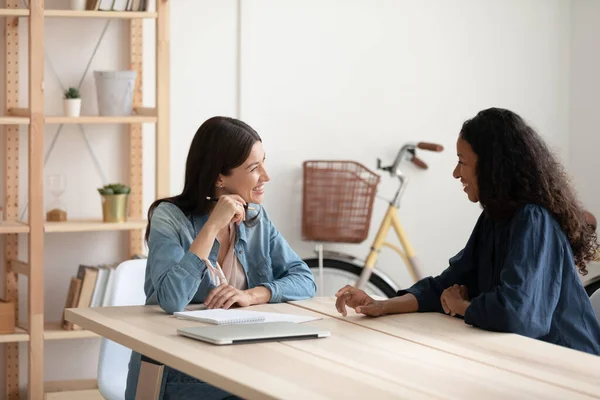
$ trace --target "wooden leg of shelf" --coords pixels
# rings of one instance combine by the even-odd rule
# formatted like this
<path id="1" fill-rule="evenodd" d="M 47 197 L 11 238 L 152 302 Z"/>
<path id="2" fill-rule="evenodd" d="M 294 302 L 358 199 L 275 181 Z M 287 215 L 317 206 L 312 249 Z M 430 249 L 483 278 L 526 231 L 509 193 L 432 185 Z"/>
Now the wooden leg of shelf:
<path id="1" fill-rule="evenodd" d="M 5 273 L 5 299 L 15 304 L 15 323 L 18 323 L 18 274 L 11 269 L 11 261 L 16 259 L 18 254 L 18 235 L 13 234 L 9 235 L 5 235 L 5 260 L 7 260 L 4 267 Z M 9 400 L 19 400 L 19 343 L 11 343 L 4 346 L 4 362 L 5 388 L 4 392 L 5 396 L 0 396 Z M 18 215 L 18 211 L 17 207 L 12 207 L 10 214 Z"/>
<path id="2" fill-rule="evenodd" d="M 157 15 L 156 41 L 157 45 L 156 54 L 156 93 L 157 115 L 158 118 L 156 126 L 156 165 L 155 169 L 156 179 L 156 198 L 162 198 L 170 196 L 170 177 L 169 173 L 170 159 L 170 140 L 169 136 L 170 122 L 170 29 L 169 25 L 170 13 L 170 1 L 156 1 Z"/>
<path id="3" fill-rule="evenodd" d="M 19 126 L 6 126 L 3 133 L 4 163 L 5 172 L 3 176 L 5 219 L 17 220 L 19 215 L 18 205 L 19 201 Z M 8 109 L 19 107 L 19 18 L 4 18 L 5 39 L 5 79 L 4 83 L 5 95 L 5 115 L 8 115 Z M 18 274 L 12 270 L 11 260 L 18 260 L 18 234 L 5 235 L 4 248 L 5 262 L 4 269 L 4 300 L 14 302 L 16 323 L 18 322 Z M 4 346 L 4 371 L 5 386 L 0 394 L 0 399 L 19 400 L 19 343 L 11 343 Z M 19 8 L 19 0 L 6 0 L 5 4 L 6 8 Z"/>
<path id="4" fill-rule="evenodd" d="M 12 343 L 4 345 L 4 352 L 5 372 L 6 370 L 5 379 L 6 380 L 5 387 L 5 398 L 8 400 L 19 400 L 19 343 Z"/>
<path id="5" fill-rule="evenodd" d="M 28 387 L 30 400 L 43 399 L 44 394 L 44 242 L 43 182 L 44 166 L 44 92 L 43 88 L 44 42 L 44 0 L 30 0 L 29 37 L 29 102 L 31 117 L 29 128 L 28 174 L 29 180 L 29 221 L 30 229 L 29 236 L 28 261 L 30 268 L 30 274 L 28 278 L 29 323 L 30 331 L 28 362 Z"/>
<path id="6" fill-rule="evenodd" d="M 136 219 L 141 219 L 143 212 L 143 157 L 142 124 L 131 124 L 129 128 L 129 149 L 130 153 L 129 162 L 129 179 L 131 190 L 129 202 L 129 217 Z M 142 90 L 143 74 L 143 25 L 141 20 L 132 20 L 130 23 L 130 69 L 136 71 L 136 80 L 134 88 L 133 105 L 134 108 L 142 109 L 143 103 L 143 94 Z M 143 232 L 139 230 L 129 232 L 129 257 L 143 253 Z"/>

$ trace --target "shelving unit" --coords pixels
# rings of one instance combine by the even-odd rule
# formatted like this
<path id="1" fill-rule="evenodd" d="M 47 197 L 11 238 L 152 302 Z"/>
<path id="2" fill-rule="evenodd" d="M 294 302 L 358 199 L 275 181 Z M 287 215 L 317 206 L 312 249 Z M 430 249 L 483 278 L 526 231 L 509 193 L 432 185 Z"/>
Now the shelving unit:
<path id="1" fill-rule="evenodd" d="M 6 117 L 0 117 L 0 125 L 27 125 L 30 123 L 30 119 L 25 117 L 18 117 L 10 116 Z"/>
<path id="2" fill-rule="evenodd" d="M 54 321 L 50 322 L 44 322 L 44 339 L 47 340 L 79 339 L 88 338 L 96 338 L 99 336 L 91 331 L 83 330 L 72 330 L 68 331 L 63 329 L 60 325 L 60 321 Z M 28 340 L 28 335 L 27 333 L 28 329 L 28 325 L 23 325 L 18 327 L 19 332 L 27 337 L 24 341 Z"/>
<path id="3" fill-rule="evenodd" d="M 0 234 L 8 234 L 29 233 L 29 226 L 25 223 L 18 221 L 0 221 Z"/>
<path id="4" fill-rule="evenodd" d="M 45 117 L 45 124 L 130 124 L 153 123 L 157 121 L 157 117 L 147 116 L 139 116 L 117 117 L 95 116 L 65 117 L 67 116 L 49 116 Z"/>
<path id="5" fill-rule="evenodd" d="M 74 220 L 63 222 L 45 222 L 45 232 L 50 233 L 79 232 L 110 231 L 127 231 L 140 230 L 145 228 L 147 223 L 146 220 L 130 218 L 125 223 L 105 223 L 101 221 L 87 220 Z"/>
<path id="6" fill-rule="evenodd" d="M 20 277 L 27 280 L 27 322 L 16 321 L 18 327 L 13 334 L 0 334 L 0 344 L 4 347 L 3 374 L 5 378 L 5 386 L 0 393 L 0 398 L 10 400 L 19 399 L 19 342 L 28 343 L 28 399 L 99 398 L 94 381 L 44 382 L 44 342 L 51 340 L 65 340 L 98 337 L 95 333 L 83 330 L 64 331 L 58 322 L 49 322 L 44 320 L 44 238 L 46 234 L 69 232 L 128 231 L 129 255 L 143 253 L 142 234 L 147 222 L 143 219 L 142 198 L 142 123 L 156 123 L 156 143 L 155 198 L 169 196 L 169 128 L 170 124 L 169 79 L 170 44 L 169 39 L 169 0 L 156 0 L 156 12 L 129 12 L 44 10 L 44 0 L 29 0 L 30 9 L 20 8 L 22 0 L 5 0 L 5 8 L 0 10 L 0 16 L 4 20 L 5 62 L 4 88 L 5 94 L 4 115 L 0 117 L 1 143 L 4 153 L 4 220 L 0 220 L 0 232 L 4 237 L 4 255 L 5 263 L 1 269 L 5 289 L 2 298 L 15 303 L 19 307 L 18 281 Z M 130 60 L 128 68 L 137 71 L 133 102 L 134 114 L 126 117 L 83 116 L 76 118 L 44 114 L 44 18 L 109 18 L 127 20 L 129 27 Z M 44 164 L 44 129 L 47 124 L 128 124 L 127 136 L 123 139 L 129 149 L 129 184 L 131 188 L 128 221 L 124 223 L 104 223 L 98 220 L 71 220 L 64 222 L 46 222 L 43 204 Z M 156 107 L 144 108 L 142 92 L 143 66 L 143 40 L 142 19 L 156 20 Z M 19 126 L 28 126 L 28 221 L 19 221 Z M 29 64 L 28 85 L 29 106 L 25 109 L 19 103 L 19 62 L 20 41 L 18 23 L 21 18 L 28 18 L 27 48 Z M 19 240 L 28 239 L 28 253 L 25 262 L 18 254 Z"/>
<path id="7" fill-rule="evenodd" d="M 23 329 L 19 327 L 17 328 L 16 328 L 15 332 L 11 334 L 0 334 L 0 343 L 11 343 L 24 342 L 29 340 L 29 334 Z"/>
<path id="8" fill-rule="evenodd" d="M 54 17 L 69 18 L 100 18 L 107 19 L 105 18 L 120 19 L 156 19 L 158 15 L 156 12 L 135 12 L 129 11 L 125 12 L 109 11 L 85 11 L 63 10 L 44 10 L 44 16 L 50 18 Z"/>
<path id="9" fill-rule="evenodd" d="M 156 108 L 135 108 L 132 116 L 87 116 L 71 117 L 59 115 L 54 116 L 50 115 L 44 117 L 45 124 L 132 124 L 155 123 L 157 122 Z M 0 117 L 0 126 L 4 120 L 4 125 L 29 124 L 31 120 L 29 110 L 21 108 L 13 108 L 8 110 L 9 117 Z"/>
<path id="10" fill-rule="evenodd" d="M 14 6 L 10 5 L 7 1 L 6 8 L 4 9 L 0 9 L 0 16 L 29 16 L 30 14 L 28 9 L 19 9 L 18 6 Z"/>

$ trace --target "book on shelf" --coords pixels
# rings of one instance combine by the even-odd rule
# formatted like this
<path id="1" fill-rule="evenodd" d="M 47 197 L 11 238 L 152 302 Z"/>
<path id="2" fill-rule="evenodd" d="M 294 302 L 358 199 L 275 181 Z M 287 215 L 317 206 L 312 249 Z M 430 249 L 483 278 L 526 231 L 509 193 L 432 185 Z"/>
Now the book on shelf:
<path id="1" fill-rule="evenodd" d="M 65 305 L 65 308 L 73 308 L 77 307 L 81 285 L 81 280 L 76 277 L 72 277 L 69 288 Z M 63 316 L 61 323 L 61 327 L 66 330 L 72 330 L 74 325 L 72 322 L 68 321 L 64 318 L 64 311 Z"/>
<path id="2" fill-rule="evenodd" d="M 143 12 L 148 11 L 148 4 L 147 0 L 129 0 L 128 2 L 128 6 L 127 10 L 130 11 L 136 11 Z"/>
<path id="3" fill-rule="evenodd" d="M 87 0 L 85 9 L 89 11 L 93 11 L 98 10 L 100 0 Z"/>
<path id="4" fill-rule="evenodd" d="M 114 0 L 98 0 L 99 4 L 98 6 L 98 10 L 105 11 L 110 11 L 114 8 L 113 7 Z"/>
<path id="5" fill-rule="evenodd" d="M 114 0 L 114 2 L 112 6 L 112 10 L 115 11 L 127 11 L 128 0 Z"/>
<path id="6" fill-rule="evenodd" d="M 96 8 L 87 8 L 92 10 L 109 11 L 135 11 L 140 12 L 147 11 L 147 0 L 88 0 L 88 3 L 92 1 L 92 6 Z"/>
<path id="7" fill-rule="evenodd" d="M 71 282 L 65 305 L 65 308 L 83 308 L 108 306 L 112 292 L 113 281 L 115 269 L 118 264 L 103 264 L 98 266 L 84 265 L 80 265 L 77 271 L 77 275 L 71 278 Z M 82 328 L 65 320 L 63 311 L 63 318 L 61 324 L 62 328 L 67 330 L 80 329 Z"/>
<path id="8" fill-rule="evenodd" d="M 147 0 L 88 0 L 86 6 L 86 10 L 113 11 L 147 11 Z"/>

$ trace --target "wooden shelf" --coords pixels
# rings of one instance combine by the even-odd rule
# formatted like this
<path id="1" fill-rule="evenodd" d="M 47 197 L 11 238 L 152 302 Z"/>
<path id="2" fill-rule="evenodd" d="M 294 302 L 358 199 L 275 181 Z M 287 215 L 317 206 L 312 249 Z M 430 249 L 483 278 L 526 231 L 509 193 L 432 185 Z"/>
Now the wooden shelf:
<path id="1" fill-rule="evenodd" d="M 74 380 L 52 381 L 44 381 L 44 392 L 47 393 L 64 392 L 81 391 L 85 390 L 98 389 L 98 384 L 97 379 L 78 379 Z"/>
<path id="2" fill-rule="evenodd" d="M 81 390 L 60 392 L 46 393 L 45 396 L 45 400 L 104 400 L 98 389 L 90 389 L 86 390 Z"/>
<path id="3" fill-rule="evenodd" d="M 45 340 L 59 340 L 72 339 L 95 338 L 100 336 L 90 331 L 86 330 L 65 330 L 60 326 L 60 322 L 45 322 L 44 337 Z"/>
<path id="4" fill-rule="evenodd" d="M 1 8 L 0 11 L 0 16 L 29 16 L 29 10 L 27 9 L 18 9 L 12 8 L 14 9 L 6 8 Z"/>
<path id="5" fill-rule="evenodd" d="M 0 334 L 0 343 L 1 343 L 24 342 L 29 340 L 29 334 L 23 329 L 19 327 L 15 328 L 15 333 L 7 334 Z"/>
<path id="6" fill-rule="evenodd" d="M 78 117 L 56 116 L 45 116 L 45 123 L 50 124 L 129 124 L 152 123 L 156 123 L 157 119 L 155 116 L 146 116 L 135 115 L 131 116 L 114 117 L 110 116 L 82 116 Z"/>
<path id="7" fill-rule="evenodd" d="M 0 221 L 0 234 L 24 233 L 29 233 L 29 226 L 25 223 L 18 221 Z"/>
<path id="8" fill-rule="evenodd" d="M 135 12 L 129 11 L 125 12 L 111 11 L 81 11 L 66 9 L 58 9 L 52 10 L 48 9 L 44 11 L 44 17 L 71 18 L 100 18 L 123 19 L 157 19 L 157 12 Z M 4 16 L 25 17 L 30 15 L 29 10 L 24 8 L 20 9 L 14 9 L 0 8 L 0 16 Z"/>
<path id="9" fill-rule="evenodd" d="M 99 220 L 72 220 L 64 222 L 45 222 L 45 232 L 49 233 L 72 232 L 114 231 L 124 231 L 141 229 L 145 229 L 147 224 L 147 220 L 131 219 L 122 223 L 106 223 Z M 29 227 L 26 223 L 19 221 L 0 221 L 0 234 L 29 233 Z"/>
<path id="10" fill-rule="evenodd" d="M 45 395 L 45 400 L 104 400 L 98 389 L 90 389 L 86 390 L 82 390 L 70 391 L 47 393 Z"/>
<path id="11" fill-rule="evenodd" d="M 99 391 L 97 381 L 96 379 L 89 379 L 85 380 L 57 381 L 48 381 L 44 382 L 45 400 L 104 400 Z"/>
<path id="12" fill-rule="evenodd" d="M 137 12 L 129 11 L 125 12 L 111 11 L 80 11 L 64 9 L 62 10 L 45 10 L 44 13 L 45 17 L 79 18 L 101 18 L 124 19 L 157 19 L 157 12 Z"/>
<path id="13" fill-rule="evenodd" d="M 30 124 L 30 119 L 27 117 L 7 116 L 4 116 L 0 117 L 0 125 L 26 125 Z"/>
<path id="14" fill-rule="evenodd" d="M 59 340 L 72 339 L 95 338 L 99 337 L 98 335 L 90 331 L 86 330 L 66 330 L 62 329 L 60 322 L 44 322 L 44 340 Z M 28 328 L 27 324 L 21 324 L 17 329 L 21 335 L 25 335 L 26 339 L 20 341 L 24 341 L 28 340 L 29 336 L 27 332 Z M 9 335 L 0 335 L 0 344 L 2 336 L 11 336 Z"/>
<path id="15" fill-rule="evenodd" d="M 45 222 L 45 231 L 48 233 L 82 232 L 105 231 L 116 231 L 120 230 L 124 231 L 128 230 L 145 229 L 147 224 L 147 220 L 139 220 L 134 219 L 121 223 L 105 223 L 100 220 L 75 220 L 63 222 Z"/>

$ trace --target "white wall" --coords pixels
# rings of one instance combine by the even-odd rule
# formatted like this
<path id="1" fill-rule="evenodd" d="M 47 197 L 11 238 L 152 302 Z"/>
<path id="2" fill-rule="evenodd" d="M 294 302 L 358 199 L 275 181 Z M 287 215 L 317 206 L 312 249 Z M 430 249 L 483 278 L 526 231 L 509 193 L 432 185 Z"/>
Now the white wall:
<path id="1" fill-rule="evenodd" d="M 600 124 L 600 113 L 598 113 L 598 104 L 600 104 L 600 56 L 598 42 L 600 35 L 600 2 L 593 0 L 573 0 L 572 4 L 571 68 L 571 92 L 570 125 L 570 168 L 575 178 L 576 186 L 583 204 L 600 219 L 600 187 L 597 173 L 600 169 L 600 163 L 597 150 L 600 146 L 600 138 L 598 134 L 598 128 Z"/>
<path id="2" fill-rule="evenodd" d="M 468 202 L 459 184 L 450 177 L 455 161 L 454 144 L 462 122 L 484 107 L 499 106 L 514 109 L 534 124 L 566 160 L 568 153 L 568 130 L 570 1 L 527 0 L 494 1 L 466 0 L 445 1 L 269 0 L 244 0 L 242 8 L 242 83 L 241 116 L 263 136 L 272 180 L 267 189 L 266 208 L 282 233 L 302 256 L 311 256 L 312 244 L 300 240 L 302 160 L 319 158 L 356 160 L 374 169 L 377 156 L 390 162 L 404 142 L 422 140 L 440 142 L 447 148 L 443 154 L 423 154 L 431 169 L 424 172 L 408 166 L 405 172 L 412 177 L 399 214 L 428 274 L 438 273 L 466 241 L 480 208 Z M 212 115 L 235 115 L 235 30 L 236 0 L 180 0 L 172 2 L 171 190 L 174 195 L 181 189 L 188 146 L 199 124 Z M 125 255 L 120 244 L 126 236 L 115 233 L 46 235 L 46 319 L 59 319 L 70 278 L 79 263 L 99 263 L 117 260 Z M 46 172 L 67 172 L 70 186 L 65 197 L 71 217 L 99 217 L 100 211 L 95 189 L 100 183 L 75 127 L 65 130 Z M 47 24 L 48 51 L 57 68 L 69 79 L 76 79 L 94 42 L 90 34 L 102 29 L 102 21 L 56 21 Z M 98 340 L 53 343 L 46 343 L 46 379 L 69 379 L 94 377 Z M 88 127 L 89 137 L 111 180 L 120 179 L 125 153 L 113 150 L 125 143 L 117 127 Z M 117 38 L 124 25 L 117 21 L 110 29 L 110 36 L 101 49 L 105 58 L 93 67 L 121 67 L 125 59 Z M 153 199 L 154 145 L 150 128 L 145 129 L 145 208 Z M 384 250 L 378 264 L 403 286 L 411 283 L 397 256 Z M 57 90 L 47 77 L 47 106 L 60 113 Z M 327 247 L 365 256 L 374 232 L 362 245 Z M 395 189 L 394 182 L 384 177 L 379 194 L 389 198 Z M 380 222 L 386 203 L 377 200 L 372 224 Z M 87 80 L 84 95 L 93 96 L 93 81 Z M 147 83 L 147 105 L 155 104 L 152 90 Z M 75 51 L 63 48 L 65 39 L 77 47 Z M 53 128 L 45 136 L 49 145 Z M 148 38 L 152 38 L 152 28 L 148 26 Z M 146 66 L 154 60 L 148 54 Z M 152 67 L 145 78 L 152 79 Z"/>
<path id="3" fill-rule="evenodd" d="M 465 244 L 479 211 L 478 206 L 468 203 L 460 185 L 450 177 L 455 164 L 455 141 L 462 122 L 484 107 L 495 106 L 510 108 L 528 118 L 566 157 L 568 112 L 569 3 L 557 1 L 451 1 L 374 1 L 244 1 L 242 118 L 256 128 L 264 138 L 272 180 L 265 204 L 286 238 L 304 255 L 310 255 L 311 245 L 300 241 L 301 162 L 310 158 L 351 158 L 374 169 L 377 156 L 390 162 L 403 143 L 422 140 L 442 143 L 448 150 L 442 154 L 422 154 L 431 166 L 426 173 L 407 166 L 406 171 L 413 179 L 405 195 L 400 215 L 427 273 L 436 273 L 447 267 L 447 260 Z M 383 252 L 378 265 L 404 286 L 411 283 L 397 255 Z M 358 256 L 366 256 L 374 231 L 362 246 L 339 246 Z M 390 198 L 395 188 L 395 182 L 384 178 L 380 193 Z M 387 204 L 378 200 L 373 217 L 374 224 L 379 222 Z"/>

